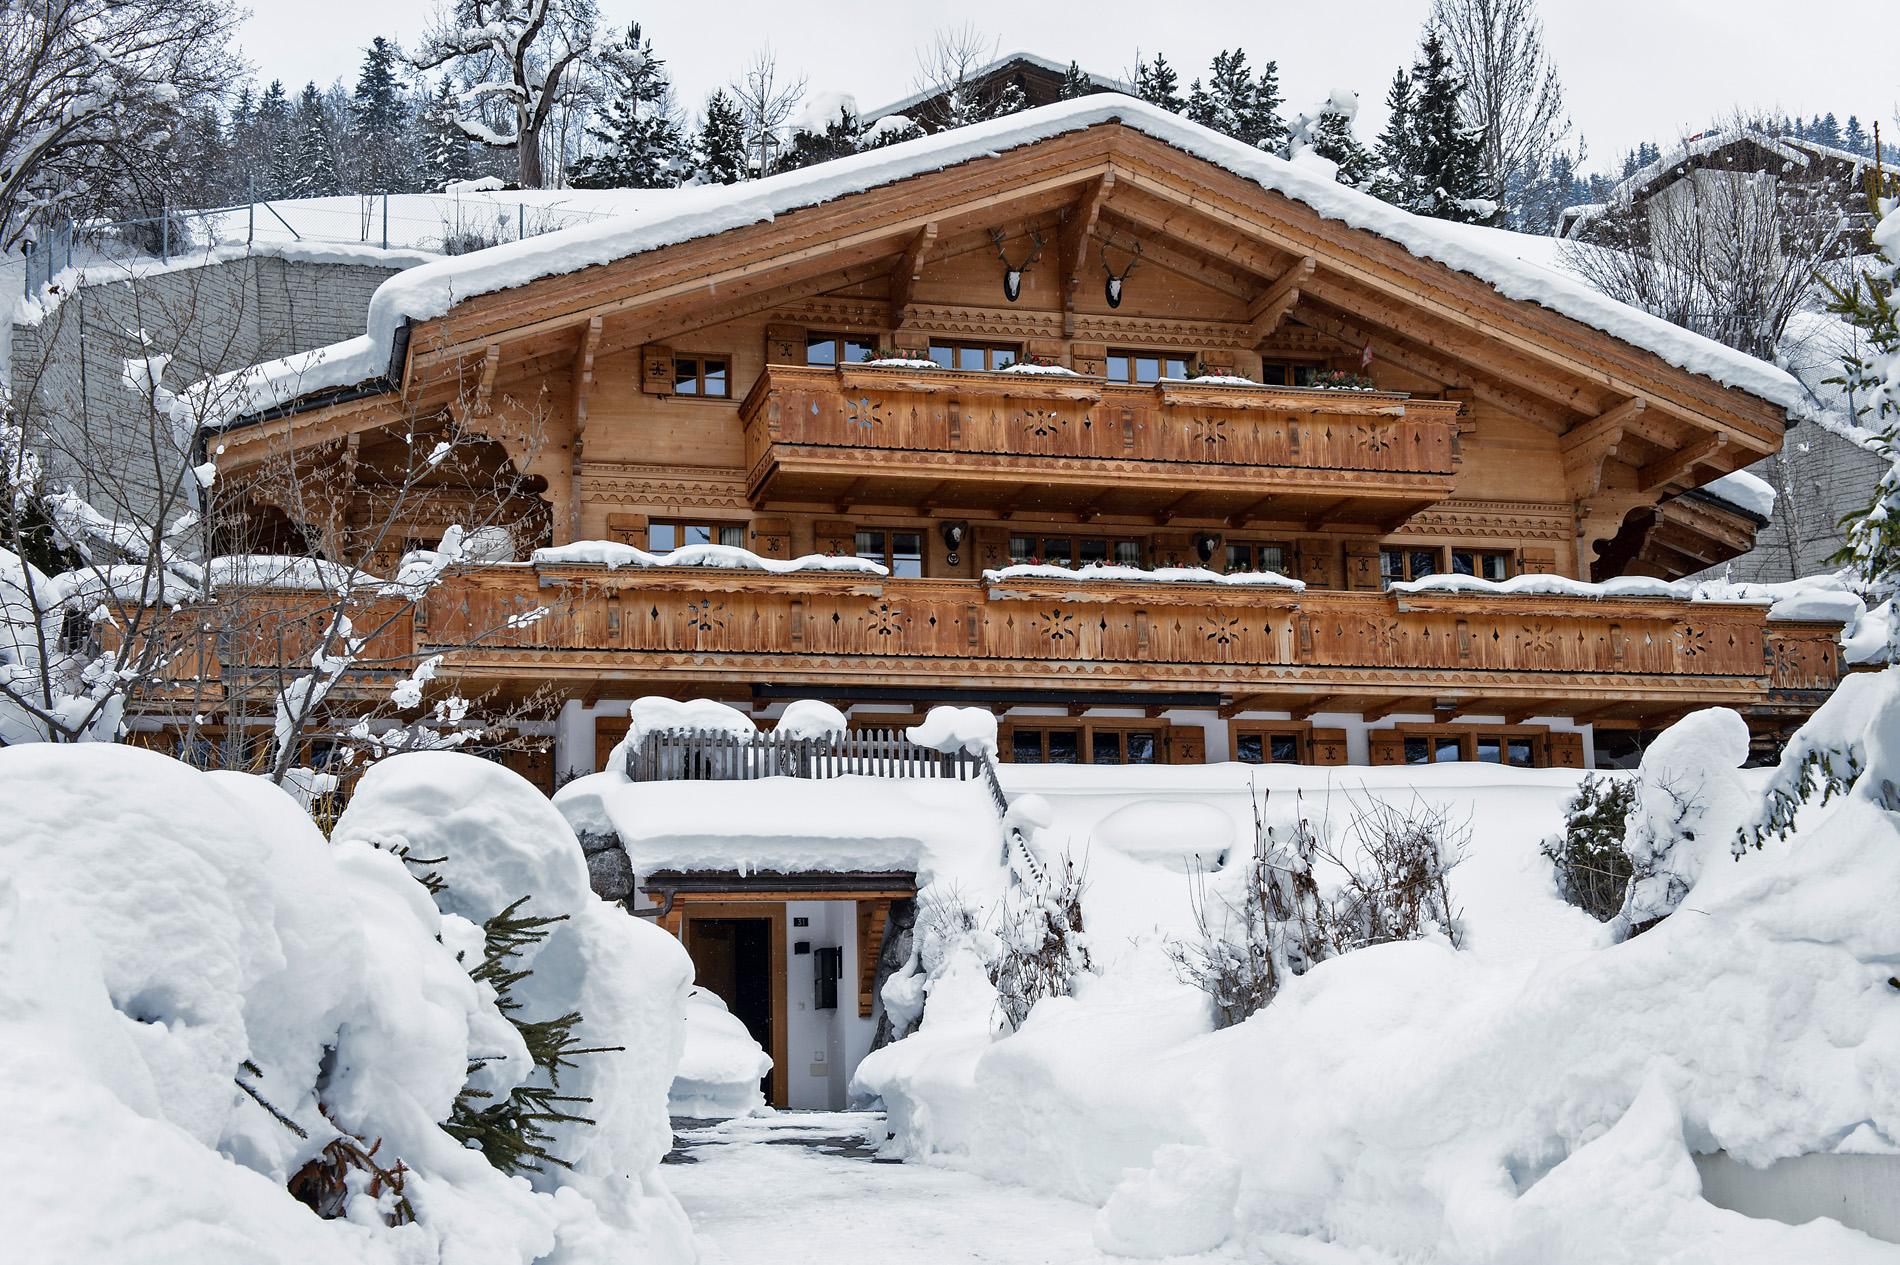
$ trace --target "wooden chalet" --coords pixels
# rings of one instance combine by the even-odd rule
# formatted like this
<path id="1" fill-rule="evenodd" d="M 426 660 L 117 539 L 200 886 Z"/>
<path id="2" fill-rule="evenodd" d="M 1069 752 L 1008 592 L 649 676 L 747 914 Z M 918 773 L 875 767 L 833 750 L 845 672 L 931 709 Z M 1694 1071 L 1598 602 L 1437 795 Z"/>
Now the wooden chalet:
<path id="1" fill-rule="evenodd" d="M 588 768 L 635 696 L 721 697 L 769 723 L 783 699 L 824 697 L 881 726 L 934 702 L 990 706 L 1003 721 L 1003 759 L 1107 764 L 1225 760 L 1400 763 L 1463 758 L 1571 767 L 1618 758 L 1635 734 L 1700 706 L 1736 706 L 1767 735 L 1803 715 L 1836 684 L 1836 626 L 1770 621 L 1766 606 L 1653 597 L 1393 589 L 1428 575 L 1674 578 L 1746 551 L 1759 519 L 1696 488 L 1778 449 L 1792 397 L 1772 389 L 1776 372 L 1666 327 L 1646 346 L 1604 331 L 1660 325 L 1587 319 L 1608 302 L 1558 277 L 1533 302 L 1507 260 L 1491 278 L 1470 242 L 1127 98 L 1102 94 L 725 191 L 689 190 L 622 230 L 600 225 L 428 266 L 389 285 L 454 298 L 403 311 L 385 376 L 338 383 L 231 424 L 220 469 L 237 480 L 285 450 L 348 453 L 352 478 L 374 480 L 376 443 L 419 414 L 480 432 L 541 491 L 520 515 L 519 561 L 454 578 L 430 595 L 407 630 L 415 655 L 485 632 L 449 669 L 509 695 L 549 685 L 569 700 L 556 766 Z M 691 542 L 738 546 L 769 560 L 841 554 L 875 560 L 890 573 L 601 565 L 583 548 L 528 561 L 530 549 L 590 540 L 664 553 Z M 1285 573 L 1305 588 L 1009 571 L 1025 563 Z M 347 485 L 334 492 L 339 532 L 361 520 Z M 508 614 L 541 603 L 556 615 L 503 629 Z"/>

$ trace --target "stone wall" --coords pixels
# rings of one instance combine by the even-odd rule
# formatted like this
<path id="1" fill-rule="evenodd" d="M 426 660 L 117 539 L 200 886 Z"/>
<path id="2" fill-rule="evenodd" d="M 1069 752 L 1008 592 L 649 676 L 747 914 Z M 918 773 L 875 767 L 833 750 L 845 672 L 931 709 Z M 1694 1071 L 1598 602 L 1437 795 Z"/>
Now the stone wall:
<path id="1" fill-rule="evenodd" d="M 1759 531 L 1754 550 L 1702 574 L 1707 577 L 1727 576 L 1739 581 L 1772 583 L 1835 569 L 1829 559 L 1844 543 L 1839 521 L 1850 510 L 1865 506 L 1888 463 L 1849 440 L 1812 422 L 1802 421 L 1789 427 L 1782 451 L 1748 468 L 1777 490 L 1776 510 L 1770 523 Z"/>

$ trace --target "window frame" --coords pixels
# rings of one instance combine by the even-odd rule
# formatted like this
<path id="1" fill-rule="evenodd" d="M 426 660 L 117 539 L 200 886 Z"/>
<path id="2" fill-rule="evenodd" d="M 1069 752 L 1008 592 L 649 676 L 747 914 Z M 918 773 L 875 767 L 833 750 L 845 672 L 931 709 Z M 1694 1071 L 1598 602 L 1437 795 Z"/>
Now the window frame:
<path id="1" fill-rule="evenodd" d="M 1271 754 L 1272 739 L 1290 737 L 1295 740 L 1297 757 L 1291 764 L 1312 765 L 1312 724 L 1308 722 L 1290 720 L 1284 721 L 1263 720 L 1259 721 L 1234 720 L 1229 722 L 1229 754 L 1231 762 L 1260 765 L 1290 763 L 1273 760 Z M 1241 740 L 1247 737 L 1260 738 L 1263 759 L 1259 761 L 1242 760 L 1240 753 Z"/>
<path id="2" fill-rule="evenodd" d="M 1381 543 L 1379 547 L 1381 589 L 1387 588 L 1394 582 L 1409 582 L 1430 575 L 1448 574 L 1448 551 L 1444 545 L 1415 545 L 1402 543 Z M 1434 570 L 1416 574 L 1411 571 L 1411 563 L 1415 556 L 1430 553 L 1434 560 Z M 1387 572 L 1385 562 L 1387 554 L 1398 554 L 1405 561 L 1404 574 L 1395 576 Z"/>
<path id="3" fill-rule="evenodd" d="M 1425 741 L 1430 756 L 1423 764 L 1449 763 L 1453 761 L 1438 759 L 1439 753 L 1446 745 L 1455 745 L 1458 750 L 1457 761 L 1468 763 L 1496 763 L 1501 766 L 1538 769 L 1551 767 L 1549 738 L 1551 731 L 1544 725 L 1447 725 L 1401 725 L 1393 728 L 1404 744 Z M 1497 741 L 1501 757 L 1507 756 L 1513 742 L 1527 742 L 1530 747 L 1530 762 L 1517 765 L 1505 757 L 1494 761 L 1478 761 L 1477 748 L 1480 741 Z M 1401 758 L 1402 765 L 1412 763 Z"/>
<path id="4" fill-rule="evenodd" d="M 871 524 L 860 524 L 853 527 L 853 556 L 879 562 L 887 568 L 892 578 L 926 578 L 929 565 L 928 528 Z M 915 535 L 918 541 L 917 562 L 918 570 L 914 577 L 903 576 L 896 568 L 896 554 L 893 538 L 898 535 Z M 883 539 L 882 555 L 874 558 L 862 551 L 857 538 L 875 533 Z"/>
<path id="5" fill-rule="evenodd" d="M 863 356 L 856 360 L 846 359 L 847 347 L 856 343 L 862 352 L 873 353 L 877 350 L 875 335 L 865 336 L 844 332 L 831 332 L 823 330 L 808 330 L 805 336 L 805 355 L 804 364 L 808 366 L 834 368 L 864 363 Z M 809 358 L 812 346 L 825 342 L 832 343 L 834 360 L 814 362 Z M 859 341 L 862 336 L 866 341 Z"/>
<path id="6" fill-rule="evenodd" d="M 726 353 L 693 353 L 675 351 L 672 357 L 673 369 L 672 390 L 668 393 L 676 399 L 729 401 L 733 399 L 733 357 Z M 712 362 L 723 366 L 722 380 L 723 392 L 716 394 L 706 391 L 707 367 Z M 695 364 L 694 389 L 689 391 L 678 389 L 682 378 L 680 366 L 684 363 Z"/>
<path id="7" fill-rule="evenodd" d="M 670 528 L 682 534 L 688 530 L 696 528 L 709 528 L 709 535 L 729 530 L 738 532 L 739 539 L 737 545 L 728 545 L 725 541 L 716 539 L 705 542 L 729 547 L 746 548 L 746 534 L 750 524 L 744 520 L 730 520 L 670 518 L 649 518 L 646 531 L 647 551 L 655 553 L 669 553 L 676 549 L 686 547 L 686 542 L 677 543 L 665 549 L 658 548 L 654 542 L 654 531 L 660 528 Z"/>
<path id="8" fill-rule="evenodd" d="M 1103 358 L 1103 377 L 1110 383 L 1140 386 L 1146 386 L 1177 376 L 1166 371 L 1170 361 L 1178 361 L 1182 370 L 1178 378 L 1185 380 L 1192 375 L 1192 362 L 1187 352 L 1119 347 L 1108 349 Z M 1140 359 L 1152 359 L 1158 362 L 1157 378 L 1141 379 L 1135 366 Z M 1112 363 L 1117 357 L 1128 361 L 1127 376 L 1116 376 L 1112 371 Z"/>
<path id="9" fill-rule="evenodd" d="M 1127 757 L 1127 733 L 1147 733 L 1153 736 L 1153 760 L 1137 763 L 1132 767 L 1153 767 L 1173 763 L 1169 742 L 1170 726 L 1166 721 L 1134 718 L 1073 719 L 1057 716 L 1043 717 L 1031 716 L 999 724 L 999 757 L 1003 762 L 1016 763 L 1015 744 L 1018 733 L 1036 733 L 1041 735 L 1039 746 L 1043 758 L 1036 763 L 1048 765 L 1049 733 L 1059 731 L 1076 734 L 1078 759 L 1072 767 L 1131 767 Z M 1097 733 L 1117 735 L 1119 760 L 1111 763 L 1094 761 Z"/>
<path id="10" fill-rule="evenodd" d="M 1080 561 L 1084 541 L 1104 541 L 1106 549 L 1103 565 L 1145 567 L 1151 555 L 1150 541 L 1143 537 L 1087 533 L 1075 534 L 1038 531 L 1034 533 L 1010 533 L 1005 549 L 1011 565 L 1030 562 L 1032 558 L 1041 564 L 1056 565 L 1047 563 L 1048 551 L 1018 555 L 1015 547 L 1017 540 L 1030 540 L 1040 549 L 1045 542 L 1052 540 L 1065 540 L 1070 547 L 1070 567 L 1088 565 Z M 1138 560 L 1125 563 L 1119 559 L 1117 545 L 1133 544 Z"/>
<path id="11" fill-rule="evenodd" d="M 1299 388 L 1312 386 L 1311 380 L 1326 369 L 1325 360 L 1275 357 L 1263 359 L 1260 379 L 1263 385 Z M 1302 382 L 1297 380 L 1303 373 L 1310 381 Z"/>
<path id="12" fill-rule="evenodd" d="M 950 371 L 969 372 L 998 372 L 1003 367 L 997 363 L 998 356 L 1006 356 L 1011 364 L 1019 361 L 1024 353 L 1021 342 L 1014 344 L 984 340 L 960 339 L 933 339 L 928 343 L 924 358 L 936 361 L 939 367 Z M 985 367 L 981 369 L 967 369 L 956 363 L 945 364 L 935 355 L 939 348 L 949 349 L 953 354 L 952 361 L 960 359 L 959 353 L 966 351 L 980 351 L 984 353 Z"/>
<path id="13" fill-rule="evenodd" d="M 1229 537 L 1222 542 L 1222 563 L 1225 575 L 1237 573 L 1232 561 L 1232 551 L 1237 548 L 1249 549 L 1256 564 L 1251 566 L 1243 573 L 1256 574 L 1272 569 L 1278 574 L 1291 576 L 1297 568 L 1296 552 L 1292 540 L 1236 539 Z M 1268 568 L 1257 565 L 1259 550 L 1268 548 L 1279 549 L 1283 564 L 1278 568 Z"/>
<path id="14" fill-rule="evenodd" d="M 1508 548 L 1477 548 L 1453 546 L 1446 552 L 1449 568 L 1444 574 L 1457 575 L 1468 575 L 1472 578 L 1489 579 L 1480 569 L 1464 572 L 1458 571 L 1457 562 L 1460 555 L 1469 555 L 1478 561 L 1473 568 L 1481 568 L 1483 559 L 1494 558 L 1501 560 L 1503 573 L 1499 580 L 1509 579 L 1519 573 L 1516 551 Z"/>

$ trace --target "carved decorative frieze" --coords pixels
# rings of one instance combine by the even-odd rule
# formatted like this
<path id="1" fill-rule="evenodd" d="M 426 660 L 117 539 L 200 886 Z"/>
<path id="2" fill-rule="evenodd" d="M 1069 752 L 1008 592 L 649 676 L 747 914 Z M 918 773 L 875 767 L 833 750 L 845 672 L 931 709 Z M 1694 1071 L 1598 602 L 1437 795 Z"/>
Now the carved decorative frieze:
<path id="1" fill-rule="evenodd" d="M 1564 503 L 1505 502 L 1449 500 L 1415 514 L 1406 524 L 1407 533 L 1425 536 L 1492 537 L 1569 542 L 1573 529 L 1573 507 Z"/>

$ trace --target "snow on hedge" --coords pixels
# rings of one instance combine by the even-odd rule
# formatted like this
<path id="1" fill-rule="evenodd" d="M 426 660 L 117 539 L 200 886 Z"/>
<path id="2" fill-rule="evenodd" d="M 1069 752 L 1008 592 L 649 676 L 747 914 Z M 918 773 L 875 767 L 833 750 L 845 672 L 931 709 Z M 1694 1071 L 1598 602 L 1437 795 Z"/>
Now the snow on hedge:
<path id="1" fill-rule="evenodd" d="M 852 556 L 808 555 L 790 560 L 765 558 L 741 547 L 711 544 L 690 544 L 663 554 L 654 554 L 634 546 L 612 541 L 581 541 L 533 550 L 531 561 L 538 566 L 601 565 L 611 570 L 623 568 L 697 567 L 761 571 L 778 574 L 819 571 L 846 572 L 882 576 L 890 574 L 882 564 Z"/>
<path id="2" fill-rule="evenodd" d="M 984 571 L 981 576 L 986 583 L 998 584 L 1016 580 L 1047 580 L 1118 583 L 1184 583 L 1282 589 L 1292 592 L 1304 591 L 1305 582 L 1270 571 L 1223 573 L 1200 567 L 1170 567 L 1142 568 L 1124 565 L 1091 563 L 1075 568 L 1053 564 L 1020 563 Z"/>
<path id="3" fill-rule="evenodd" d="M 673 1021 L 642 1037 L 651 1016 L 675 1017 L 686 974 L 683 954 L 654 929 L 634 925 L 578 956 L 543 945 L 535 977 L 551 988 L 571 983 L 603 1035 L 636 1042 L 609 1084 L 594 1078 L 595 1112 L 627 1131 L 576 1149 L 584 1170 L 557 1199 L 503 1174 L 440 1127 L 477 1060 L 501 1079 L 520 1071 L 521 1041 L 455 953 L 480 943 L 479 929 L 439 908 L 398 857 L 349 838 L 327 843 L 298 805 L 276 787 L 246 774 L 204 774 L 160 754 L 114 744 L 32 744 L 0 749 L 0 794 L 10 825 L 0 843 L 0 1094 L 9 1142 L 24 1156 L 0 1197 L 9 1253 L 31 1261 L 459 1262 L 475 1265 L 590 1259 L 636 1230 L 649 1260 L 686 1262 L 692 1251 L 677 1205 L 646 1185 L 661 1134 Z M 388 1229 L 359 1193 L 354 1219 L 322 1220 L 286 1192 L 285 1181 L 342 1131 L 379 1143 L 377 1161 L 402 1164 L 415 1223 Z M 456 853 L 458 891 L 486 891 L 482 863 L 533 847 L 497 834 L 528 828 L 573 848 L 560 818 L 493 804 L 522 797 L 487 780 L 458 777 L 444 793 L 479 791 L 488 802 L 428 803 L 433 829 L 414 823 L 415 840 Z M 384 764 L 383 789 L 403 781 L 404 755 Z M 625 1166 L 608 1176 L 606 1152 Z M 525 867 L 547 878 L 552 863 Z"/>
<path id="4" fill-rule="evenodd" d="M 385 373 L 396 334 L 407 323 L 438 318 L 463 300 L 746 226 L 848 195 L 1105 123 L 1118 122 L 1311 207 L 1324 217 L 1385 237 L 1412 252 L 1485 281 L 1507 297 L 1539 304 L 1653 353 L 1679 368 L 1757 395 L 1801 416 L 1812 406 L 1800 384 L 1783 370 L 1609 298 L 1576 278 L 1527 262 L 1488 238 L 1405 212 L 1304 166 L 1278 158 L 1137 99 L 1097 93 L 755 181 L 683 191 L 624 215 L 425 264 L 388 279 L 372 298 L 364 338 L 212 379 L 193 392 L 206 402 L 231 400 L 221 413 L 230 418 L 268 409 L 313 391 L 353 385 Z"/>
<path id="5" fill-rule="evenodd" d="M 1793 836 L 1731 861 L 1719 837 L 1658 882 L 1683 882 L 1677 914 L 1626 941 L 1559 901 L 1536 840 L 1556 824 L 1576 773 L 1452 765 L 1392 770 L 1209 767 L 1110 770 L 1004 767 L 1011 793 L 1034 789 L 1053 805 L 1050 835 L 1089 855 L 1086 930 L 1104 968 L 1070 996 L 1042 1000 L 1014 1034 L 999 1035 L 983 931 L 958 939 L 927 976 L 922 1029 L 864 1060 L 855 1087 L 883 1096 L 898 1151 L 1101 1205 L 1097 1243 L 1139 1257 L 1205 1249 L 1189 1232 L 1232 1217 L 1232 1251 L 1270 1256 L 1286 1234 L 1327 1239 L 1345 1256 L 1434 1262 L 1889 1261 L 1896 1250 L 1825 1220 L 1798 1227 L 1752 1220 L 1702 1202 L 1691 1154 L 1721 1150 L 1749 1165 L 1814 1151 L 1900 1149 L 1900 1008 L 1888 980 L 1900 951 L 1900 822 L 1881 805 L 1882 786 L 1900 778 L 1900 712 L 1864 707 L 1853 713 L 1868 771 L 1849 796 L 1806 809 Z M 1251 786 L 1270 787 L 1269 817 L 1337 818 L 1355 796 L 1451 803 L 1474 816 L 1468 854 L 1449 876 L 1464 947 L 1429 938 L 1349 951 L 1292 980 L 1265 1009 L 1232 1028 L 1213 1032 L 1207 997 L 1181 983 L 1155 935 L 1187 929 L 1189 877 L 1119 848 L 1150 833 L 1119 815 L 1141 802 L 1220 808 L 1250 838 Z M 1684 795 L 1705 779 L 1721 802 L 1693 823 L 1657 801 L 1655 815 L 1720 832 L 1739 787 L 1758 795 L 1763 775 L 1732 768 L 1743 748 L 1690 730 L 1665 771 Z M 1202 856 L 1220 867 L 1222 832 L 1210 817 Z"/>

